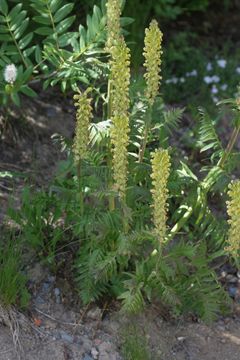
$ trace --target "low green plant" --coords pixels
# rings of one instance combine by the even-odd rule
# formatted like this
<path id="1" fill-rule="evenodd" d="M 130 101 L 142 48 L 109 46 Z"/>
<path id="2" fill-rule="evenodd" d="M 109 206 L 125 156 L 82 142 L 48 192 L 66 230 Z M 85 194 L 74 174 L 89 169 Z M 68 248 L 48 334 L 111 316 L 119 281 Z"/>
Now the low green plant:
<path id="1" fill-rule="evenodd" d="M 1 230 L 0 249 L 0 306 L 8 308 L 12 306 L 19 305 L 17 306 L 23 308 L 28 305 L 29 297 L 30 297 L 26 286 L 27 279 L 22 270 L 21 245 L 9 232 Z"/>
<path id="2" fill-rule="evenodd" d="M 22 202 L 21 211 L 17 211 L 10 208 L 8 212 L 11 217 L 18 226 L 20 226 L 21 231 L 19 235 L 22 241 L 21 242 L 23 246 L 30 247 L 35 250 L 42 259 L 50 265 L 54 265 L 57 246 L 62 239 L 64 231 L 61 225 L 61 220 L 63 211 L 61 201 L 53 194 L 42 190 L 35 193 L 31 193 L 31 189 L 26 187 L 24 190 L 22 197 Z"/>
<path id="3" fill-rule="evenodd" d="M 123 356 L 124 360 L 148 360 L 152 359 L 151 354 L 151 352 L 149 348 L 147 340 L 144 334 L 141 333 L 141 329 L 137 328 L 139 327 L 135 325 L 129 325 L 122 331 L 121 338 L 121 352 Z"/>

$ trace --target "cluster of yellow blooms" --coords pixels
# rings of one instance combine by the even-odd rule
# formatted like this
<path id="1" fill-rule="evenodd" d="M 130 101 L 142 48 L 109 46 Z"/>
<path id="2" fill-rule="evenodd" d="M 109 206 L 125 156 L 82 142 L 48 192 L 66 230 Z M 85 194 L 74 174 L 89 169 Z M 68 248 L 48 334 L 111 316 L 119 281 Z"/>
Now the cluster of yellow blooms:
<path id="1" fill-rule="evenodd" d="M 111 52 L 112 46 L 113 46 L 118 43 L 121 31 L 120 21 L 121 9 L 121 5 L 119 0 L 109 0 L 106 5 L 107 9 L 107 37 L 106 50 L 110 52 Z"/>
<path id="2" fill-rule="evenodd" d="M 144 65 L 146 69 L 146 73 L 144 75 L 147 85 L 145 95 L 151 106 L 154 102 L 154 100 L 158 93 L 159 89 L 159 84 L 161 79 L 160 72 L 161 61 L 162 49 L 162 39 L 163 35 L 159 28 L 156 20 L 152 20 L 149 27 L 145 31 L 145 42 L 144 53 L 145 61 Z"/>
<path id="3" fill-rule="evenodd" d="M 229 190 L 228 194 L 231 200 L 227 202 L 227 211 L 230 219 L 228 221 L 230 225 L 230 227 L 228 239 L 228 246 L 226 247 L 226 251 L 227 251 L 234 256 L 238 256 L 240 255 L 239 250 L 240 252 L 240 180 L 231 183 L 229 187 Z"/>
<path id="4" fill-rule="evenodd" d="M 158 149 L 153 152 L 151 161 L 152 167 L 152 173 L 151 175 L 153 188 L 151 189 L 153 200 L 153 219 L 157 236 L 161 245 L 164 243 L 167 229 L 166 225 L 168 204 L 167 203 L 168 192 L 167 185 L 168 180 L 170 171 L 170 157 L 167 150 L 162 149 Z"/>
<path id="5" fill-rule="evenodd" d="M 112 49 L 112 58 L 110 63 L 111 69 L 112 92 L 111 96 L 112 100 L 112 121 L 113 125 L 110 132 L 111 138 L 111 142 L 113 146 L 113 175 L 115 188 L 119 193 L 120 197 L 124 200 L 126 191 L 127 179 L 128 153 L 127 147 L 129 142 L 129 113 L 128 115 L 129 102 L 130 66 L 130 52 L 123 38 L 120 38 L 117 44 Z"/>
<path id="6" fill-rule="evenodd" d="M 74 95 L 75 105 L 77 109 L 76 118 L 76 124 L 75 135 L 73 145 L 73 149 L 74 159 L 77 164 L 81 159 L 86 158 L 88 152 L 89 134 L 89 127 L 92 116 L 92 111 L 91 100 L 88 96 L 88 94 L 91 89 L 87 89 L 84 93 Z"/>

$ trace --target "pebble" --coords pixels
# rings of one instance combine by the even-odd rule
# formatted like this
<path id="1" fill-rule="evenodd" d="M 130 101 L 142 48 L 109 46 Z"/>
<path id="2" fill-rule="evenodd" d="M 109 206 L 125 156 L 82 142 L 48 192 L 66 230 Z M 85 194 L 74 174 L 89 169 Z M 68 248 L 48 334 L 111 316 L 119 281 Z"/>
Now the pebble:
<path id="1" fill-rule="evenodd" d="M 111 343 L 107 342 L 102 342 L 98 347 L 100 353 L 107 352 L 109 352 L 110 353 L 112 349 L 112 347 Z"/>
<path id="2" fill-rule="evenodd" d="M 39 295 L 38 295 L 35 300 L 35 303 L 39 305 L 42 304 L 40 305 L 45 304 L 45 302 L 43 298 Z"/>
<path id="3" fill-rule="evenodd" d="M 230 286 L 228 290 L 229 294 L 232 298 L 235 298 L 237 293 L 237 288 L 233 286 Z"/>
<path id="4" fill-rule="evenodd" d="M 86 354 L 83 356 L 83 360 L 94 360 L 90 355 Z"/>
<path id="5" fill-rule="evenodd" d="M 177 340 L 180 342 L 182 342 L 186 340 L 186 337 L 180 336 L 182 337 L 178 337 Z"/>
<path id="6" fill-rule="evenodd" d="M 92 308 L 94 309 L 89 310 L 87 314 L 88 317 L 93 320 L 98 320 L 100 319 L 102 314 L 101 309 L 97 308 Z"/>
<path id="7" fill-rule="evenodd" d="M 235 276 L 230 274 L 229 273 L 226 277 L 227 282 L 230 283 L 237 283 L 238 282 L 238 278 Z"/>
<path id="8" fill-rule="evenodd" d="M 61 304 L 61 297 L 60 296 L 61 292 L 59 288 L 54 288 L 54 290 L 55 300 L 57 304 Z"/>
<path id="9" fill-rule="evenodd" d="M 72 336 L 68 334 L 64 331 L 60 331 L 61 336 L 62 340 L 67 341 L 65 342 L 73 343 L 74 341 L 74 340 L 73 336 Z"/>
<path id="10" fill-rule="evenodd" d="M 98 359 L 99 352 L 98 351 L 96 348 L 92 348 L 91 350 L 91 354 L 93 358 L 94 359 Z"/>

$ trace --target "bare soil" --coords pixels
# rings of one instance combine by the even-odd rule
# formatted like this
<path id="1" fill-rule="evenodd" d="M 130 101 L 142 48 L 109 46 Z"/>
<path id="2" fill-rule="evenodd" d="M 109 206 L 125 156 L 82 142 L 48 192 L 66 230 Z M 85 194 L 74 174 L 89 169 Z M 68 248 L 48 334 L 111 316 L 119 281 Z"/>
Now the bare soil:
<path id="1" fill-rule="evenodd" d="M 64 286 L 44 268 L 39 264 L 35 264 L 28 270 L 32 283 L 32 301 L 28 312 L 24 315 L 25 325 L 20 327 L 20 337 L 24 350 L 22 354 L 16 352 L 9 328 L 0 322 L 0 360 L 13 360 L 18 359 L 20 355 L 23 360 L 91 360 L 95 359 L 104 360 L 120 360 L 121 332 L 129 324 L 136 324 L 142 336 L 147 339 L 153 360 L 240 360 L 240 304 L 236 304 L 232 315 L 227 318 L 221 318 L 211 326 L 188 319 L 172 320 L 165 321 L 160 310 L 153 306 L 149 308 L 141 315 L 129 318 L 125 318 L 116 311 L 111 311 L 103 316 L 104 311 L 96 306 L 89 308 L 84 308 L 73 306 L 64 300 Z M 59 145 L 54 144 L 51 138 L 53 134 L 57 133 L 70 138 L 74 130 L 74 111 L 71 101 L 60 97 L 57 93 L 51 92 L 51 94 L 41 94 L 37 100 L 24 99 L 20 110 L 14 109 L 10 120 L 15 122 L 13 127 L 8 126 L 0 145 L 0 171 L 14 171 L 24 176 L 11 179 L 0 177 L 0 221 L 3 221 L 10 200 L 17 208 L 20 204 L 20 195 L 25 184 L 30 182 L 40 187 L 48 184 L 55 172 L 58 161 L 65 158 L 60 151 Z M 17 129 L 16 133 L 12 132 L 14 127 Z"/>

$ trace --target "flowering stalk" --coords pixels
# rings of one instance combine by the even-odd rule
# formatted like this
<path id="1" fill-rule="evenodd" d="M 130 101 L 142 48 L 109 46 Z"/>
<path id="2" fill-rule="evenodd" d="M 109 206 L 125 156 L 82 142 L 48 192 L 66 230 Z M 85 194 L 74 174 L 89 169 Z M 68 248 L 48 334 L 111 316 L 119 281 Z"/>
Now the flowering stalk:
<path id="1" fill-rule="evenodd" d="M 148 109 L 146 115 L 146 120 L 144 129 L 143 140 L 139 150 L 139 162 L 142 162 L 144 155 L 146 147 L 149 129 L 151 124 L 152 112 L 152 107 L 159 90 L 159 84 L 161 79 L 160 72 L 162 49 L 162 39 L 163 35 L 159 28 L 156 20 L 152 20 L 149 27 L 145 31 L 145 45 L 143 54 L 145 58 L 144 67 L 146 68 L 146 72 L 144 75 L 146 82 L 146 86 L 145 95 L 148 102 Z"/>
<path id="2" fill-rule="evenodd" d="M 112 48 L 112 60 L 110 61 L 112 89 L 111 99 L 112 107 L 112 127 L 110 132 L 112 147 L 113 145 L 113 170 L 114 188 L 119 194 L 121 200 L 125 201 L 127 180 L 128 153 L 127 148 L 129 141 L 129 113 L 128 115 L 129 102 L 130 66 L 130 53 L 128 48 L 125 43 L 124 39 L 120 38 L 119 42 Z"/>
<path id="3" fill-rule="evenodd" d="M 73 143 L 73 150 L 74 160 L 76 164 L 77 168 L 77 172 L 79 185 L 79 192 L 80 198 L 81 208 L 82 214 L 84 209 L 83 188 L 82 183 L 81 168 L 82 160 L 86 158 L 88 153 L 89 133 L 89 127 L 92 116 L 92 111 L 91 100 L 88 96 L 88 94 L 91 90 L 89 87 L 84 93 L 74 94 L 75 105 L 77 109 L 76 118 L 76 126 L 75 135 Z"/>
<path id="4" fill-rule="evenodd" d="M 121 12 L 121 8 L 120 1 L 118 0 L 108 0 L 107 5 L 106 3 L 107 11 L 107 36 L 106 51 L 111 52 L 112 47 L 117 44 L 120 38 L 121 31 L 120 20 Z"/>
<path id="5" fill-rule="evenodd" d="M 236 180 L 238 181 L 235 181 L 230 184 L 228 194 L 231 200 L 227 202 L 227 210 L 229 217 L 228 224 L 229 222 L 230 226 L 228 238 L 228 246 L 224 249 L 228 252 L 238 261 L 239 260 L 238 258 L 240 254 L 240 180 Z"/>
<path id="6" fill-rule="evenodd" d="M 169 176 L 170 170 L 170 157 L 167 150 L 162 149 L 158 149 L 153 152 L 151 161 L 152 167 L 152 173 L 151 175 L 153 188 L 151 189 L 153 200 L 153 220 L 155 227 L 156 234 L 159 241 L 160 249 L 166 240 L 166 234 L 167 226 L 166 228 L 167 212 L 168 207 L 167 203 L 168 193 L 167 184 Z"/>

